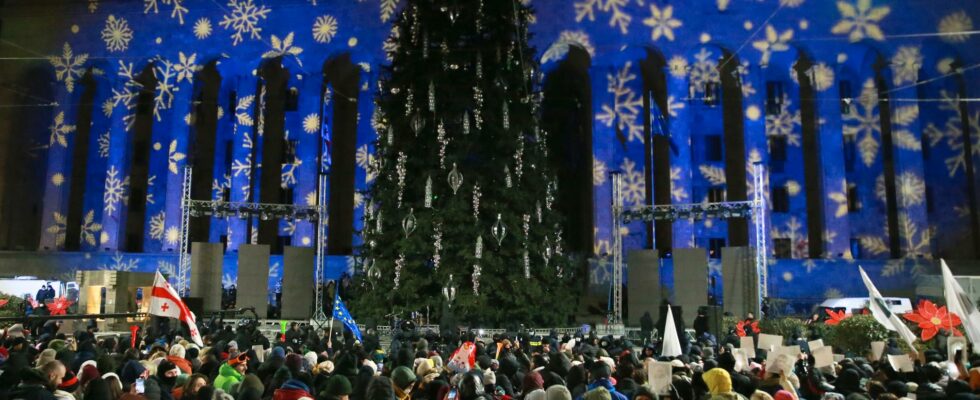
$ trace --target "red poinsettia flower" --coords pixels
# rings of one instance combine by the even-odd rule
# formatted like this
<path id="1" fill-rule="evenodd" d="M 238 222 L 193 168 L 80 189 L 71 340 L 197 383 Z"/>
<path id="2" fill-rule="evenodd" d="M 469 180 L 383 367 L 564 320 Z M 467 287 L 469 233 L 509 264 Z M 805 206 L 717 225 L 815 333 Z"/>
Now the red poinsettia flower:
<path id="1" fill-rule="evenodd" d="M 736 324 L 736 333 L 739 337 L 743 337 L 747 334 L 757 334 L 761 332 L 760 328 L 758 326 L 758 321 L 753 321 L 749 322 L 744 320 L 740 321 Z M 745 332 L 747 328 L 750 332 Z"/>
<path id="2" fill-rule="evenodd" d="M 0 299 L 0 308 L 2 308 L 8 304 L 9 303 L 9 299 Z"/>
<path id="3" fill-rule="evenodd" d="M 933 302 L 926 300 L 922 300 L 914 312 L 902 315 L 906 319 L 917 324 L 921 329 L 921 340 L 927 341 L 933 338 L 938 332 L 941 329 L 952 331 L 954 336 L 962 336 L 962 333 L 954 327 L 961 325 L 961 321 L 959 317 L 953 313 L 949 312 L 945 306 L 938 307 Z"/>
<path id="4" fill-rule="evenodd" d="M 828 325 L 837 325 L 849 316 L 845 310 L 835 311 L 831 309 L 826 309 L 825 311 L 829 318 L 824 322 Z"/>
<path id="5" fill-rule="evenodd" d="M 50 315 L 65 315 L 68 308 L 73 303 L 64 297 L 59 297 L 46 302 L 46 306 L 50 313 Z"/>

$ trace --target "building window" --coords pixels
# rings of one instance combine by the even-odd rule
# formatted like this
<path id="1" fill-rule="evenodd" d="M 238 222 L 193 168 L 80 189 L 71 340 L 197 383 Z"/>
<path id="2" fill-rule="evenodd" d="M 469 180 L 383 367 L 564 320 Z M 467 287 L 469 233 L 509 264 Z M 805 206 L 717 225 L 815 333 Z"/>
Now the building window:
<path id="1" fill-rule="evenodd" d="M 857 187 L 855 184 L 849 183 L 847 187 L 847 196 L 848 208 L 849 212 L 854 213 L 859 212 L 861 208 L 861 204 L 859 199 L 859 195 Z"/>
<path id="2" fill-rule="evenodd" d="M 788 191 L 784 185 L 779 185 L 779 186 L 771 188 L 771 194 L 772 208 L 773 212 L 780 213 L 785 213 L 789 212 L 789 196 Z"/>
<path id="3" fill-rule="evenodd" d="M 774 250 L 774 254 L 775 258 L 780 259 L 787 259 L 792 257 L 792 244 L 791 239 L 785 238 L 774 238 L 773 241 Z"/>
<path id="4" fill-rule="evenodd" d="M 723 160 L 722 139 L 720 135 L 706 135 L 705 138 L 706 156 L 706 160 L 714 162 Z"/>
<path id="5" fill-rule="evenodd" d="M 726 246 L 726 242 L 724 238 L 709 238 L 709 257 L 715 259 L 721 258 L 722 248 Z"/>
<path id="6" fill-rule="evenodd" d="M 725 201 L 725 188 L 720 186 L 717 186 L 709 188 L 708 193 L 708 202 L 713 203 L 719 203 Z"/>
<path id="7" fill-rule="evenodd" d="M 782 82 L 774 81 L 769 81 L 766 83 L 767 89 L 766 111 L 768 115 L 775 115 L 782 112 L 783 90 Z"/>
<path id="8" fill-rule="evenodd" d="M 297 151 L 299 144 L 299 140 L 290 140 L 285 142 L 283 158 L 283 164 L 294 164 L 298 162 Z"/>
<path id="9" fill-rule="evenodd" d="M 291 87 L 287 92 L 285 102 L 285 111 L 289 112 L 290 111 L 297 111 L 298 109 L 299 90 L 295 87 Z"/>
<path id="10" fill-rule="evenodd" d="M 842 115 L 847 115 L 851 113 L 852 91 L 851 85 L 850 81 L 844 80 L 839 83 L 840 106 Z"/>
<path id="11" fill-rule="evenodd" d="M 785 161 L 787 156 L 787 137 L 784 135 L 775 135 L 769 137 L 770 151 L 770 159 L 777 161 Z"/>
<path id="12" fill-rule="evenodd" d="M 850 134 L 845 134 L 843 141 L 845 172 L 854 172 L 854 169 L 856 157 L 856 135 Z"/>

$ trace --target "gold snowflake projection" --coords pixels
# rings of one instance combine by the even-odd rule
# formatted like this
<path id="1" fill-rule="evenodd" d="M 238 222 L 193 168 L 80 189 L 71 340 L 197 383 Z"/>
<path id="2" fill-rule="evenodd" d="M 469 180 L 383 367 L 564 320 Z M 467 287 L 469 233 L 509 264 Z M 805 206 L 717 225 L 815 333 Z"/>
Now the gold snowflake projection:
<path id="1" fill-rule="evenodd" d="M 621 165 L 623 186 L 622 187 L 622 199 L 623 205 L 627 207 L 632 206 L 644 205 L 646 196 L 645 190 L 645 178 L 642 170 L 638 169 L 635 162 L 625 157 Z"/>
<path id="2" fill-rule="evenodd" d="M 610 240 L 606 239 L 600 239 L 598 235 L 598 228 L 593 227 L 594 241 L 594 248 L 593 255 L 600 256 L 607 255 L 612 253 Z"/>
<path id="3" fill-rule="evenodd" d="M 112 88 L 112 96 L 113 106 L 117 107 L 121 106 L 125 108 L 125 112 L 123 118 L 127 131 L 131 128 L 136 116 L 134 112 L 142 86 L 136 79 L 134 72 L 132 63 L 127 64 L 120 60 L 117 75 L 122 78 L 124 83 L 120 89 Z"/>
<path id="4" fill-rule="evenodd" d="M 925 182 L 913 172 L 906 171 L 896 176 L 896 192 L 900 207 L 905 208 L 922 204 L 925 200 Z M 879 175 L 876 180 L 875 189 L 876 198 L 883 202 L 886 202 L 886 189 L 885 180 L 883 175 Z"/>
<path id="5" fill-rule="evenodd" d="M 819 92 L 826 91 L 835 84 L 835 74 L 833 69 L 825 63 L 821 62 L 813 66 L 806 73 L 814 89 Z M 799 84 L 799 78 L 794 67 L 791 66 L 789 75 L 795 83 Z"/>
<path id="6" fill-rule="evenodd" d="M 114 106 L 114 102 L 112 98 L 110 97 L 102 102 L 101 105 L 101 109 L 105 117 L 108 118 L 112 116 L 112 114 Z"/>
<path id="7" fill-rule="evenodd" d="M 127 196 L 129 181 L 129 177 L 124 178 L 120 176 L 120 172 L 113 164 L 107 172 L 104 189 L 104 212 L 111 214 L 118 210 L 119 205 L 124 202 Z"/>
<path id="8" fill-rule="evenodd" d="M 261 57 L 265 59 L 289 56 L 293 56 L 301 68 L 302 66 L 302 62 L 298 56 L 303 52 L 303 49 L 293 44 L 294 38 L 294 32 L 290 32 L 282 39 L 273 34 L 271 37 L 271 41 L 272 49 L 266 52 Z"/>
<path id="9" fill-rule="evenodd" d="M 736 68 L 741 84 L 741 90 L 743 97 L 747 99 L 757 92 L 752 83 L 752 77 L 750 77 L 750 64 L 748 60 L 742 60 Z"/>
<path id="10" fill-rule="evenodd" d="M 98 0 L 88 0 L 88 9 L 89 13 L 94 13 L 98 10 L 98 6 L 99 6 Z"/>
<path id="11" fill-rule="evenodd" d="M 703 93 L 706 83 L 720 83 L 720 74 L 718 70 L 718 63 L 713 53 L 706 48 L 702 47 L 700 51 L 694 56 L 695 60 L 691 67 L 689 74 L 690 82 L 694 87 L 696 92 Z"/>
<path id="12" fill-rule="evenodd" d="M 575 16 L 575 21 L 580 22 L 586 18 L 590 21 L 595 21 L 597 12 L 610 13 L 608 26 L 612 27 L 617 27 L 622 34 L 627 34 L 632 18 L 624 9 L 630 2 L 630 0 L 578 0 L 574 2 Z M 642 1 L 637 0 L 638 4 L 642 5 Z"/>
<path id="13" fill-rule="evenodd" d="M 781 106 L 778 113 L 772 114 L 767 113 L 766 118 L 766 133 L 768 137 L 782 136 L 786 138 L 786 143 L 791 146 L 801 146 L 801 133 L 795 128 L 801 125 L 801 118 L 799 110 L 791 111 L 789 109 L 791 102 L 788 95 L 784 94 Z"/>
<path id="14" fill-rule="evenodd" d="M 892 135 L 894 146 L 904 150 L 915 151 L 921 151 L 922 145 L 921 141 L 913 131 L 919 114 L 919 108 L 918 103 L 906 106 L 893 107 L 891 118 L 892 122 Z"/>
<path id="15" fill-rule="evenodd" d="M 176 77 L 178 74 L 174 67 L 175 63 L 158 56 L 154 58 L 154 66 L 152 70 L 157 82 L 154 95 L 154 115 L 157 121 L 162 121 L 162 111 L 168 110 L 172 107 L 175 94 L 179 89 L 176 85 Z"/>
<path id="16" fill-rule="evenodd" d="M 90 246 L 96 246 L 96 233 L 102 230 L 102 225 L 94 221 L 94 210 L 90 210 L 84 215 L 80 230 L 80 237 L 82 241 Z"/>
<path id="17" fill-rule="evenodd" d="M 572 31 L 567 30 L 561 32 L 557 40 L 551 44 L 542 56 L 541 61 L 542 64 L 552 61 L 559 61 L 569 52 L 569 46 L 573 45 L 581 47 L 588 52 L 590 56 L 594 56 L 594 47 L 587 33 L 581 30 Z"/>
<path id="18" fill-rule="evenodd" d="M 98 153 L 100 158 L 107 158 L 109 154 L 110 146 L 110 133 L 111 132 L 107 131 L 102 134 L 98 136 L 97 140 L 98 148 Z"/>
<path id="19" fill-rule="evenodd" d="M 606 164 L 600 160 L 594 158 L 593 163 L 593 186 L 599 186 L 603 185 L 606 181 L 608 170 Z"/>
<path id="20" fill-rule="evenodd" d="M 707 180 L 710 184 L 715 186 L 722 185 L 726 183 L 726 178 L 724 169 L 720 167 L 711 165 L 700 165 L 699 170 L 703 178 Z"/>
<path id="21" fill-rule="evenodd" d="M 873 80 L 869 79 L 864 82 L 861 94 L 853 106 L 850 113 L 843 115 L 843 135 L 851 135 L 857 140 L 859 152 L 864 165 L 871 167 L 877 157 L 880 145 L 878 141 L 881 132 L 880 117 L 878 113 L 878 98 L 877 89 Z"/>
<path id="22" fill-rule="evenodd" d="M 253 126 L 254 120 L 251 113 L 251 107 L 255 99 L 255 95 L 247 95 L 237 99 L 237 103 L 235 109 L 235 113 L 237 124 L 243 126 L 248 127 Z"/>
<path id="23" fill-rule="evenodd" d="M 913 83 L 918 80 L 919 70 L 923 63 L 923 58 L 919 46 L 900 46 L 891 60 L 891 69 L 893 76 L 893 83 L 897 86 L 907 83 Z"/>
<path id="24" fill-rule="evenodd" d="M 890 7 L 886 5 L 877 7 L 872 7 L 872 0 L 856 0 L 856 4 L 852 4 L 849 0 L 838 0 L 837 7 L 842 17 L 840 21 L 832 28 L 832 34 L 847 35 L 851 42 L 857 42 L 867 37 L 880 41 L 884 41 L 884 34 L 878 25 L 884 17 L 890 13 Z"/>
<path id="25" fill-rule="evenodd" d="M 790 196 L 795 196 L 799 194 L 802 188 L 798 182 L 794 180 L 789 180 L 785 182 L 784 187 L 786 188 L 787 192 Z"/>
<path id="26" fill-rule="evenodd" d="M 807 249 L 808 239 L 806 235 L 803 231 L 803 225 L 796 216 L 792 216 L 787 220 L 782 229 L 775 227 L 771 227 L 771 234 L 774 239 L 789 239 L 791 246 L 791 258 L 795 259 L 806 258 L 807 254 Z"/>
<path id="27" fill-rule="evenodd" d="M 960 170 L 965 171 L 966 157 L 964 147 L 962 126 L 963 122 L 959 107 L 957 98 L 945 90 L 940 90 L 940 96 L 942 100 L 939 106 L 940 110 L 947 111 L 949 116 L 943 127 L 938 127 L 931 122 L 925 128 L 924 135 L 928 138 L 930 146 L 934 147 L 941 143 L 945 144 L 951 151 L 953 155 L 944 160 L 950 177 L 954 177 Z M 980 155 L 980 111 L 976 111 L 968 115 L 968 121 L 972 146 L 972 158 Z"/>
<path id="28" fill-rule="evenodd" d="M 638 77 L 631 71 L 633 62 L 629 61 L 615 74 L 607 74 L 607 92 L 613 94 L 613 105 L 603 104 L 600 113 L 596 115 L 596 119 L 608 127 L 612 127 L 614 122 L 618 131 L 625 133 L 629 141 L 643 141 L 644 128 L 638 118 L 643 106 L 643 100 L 633 89 L 630 85 Z"/>
<path id="29" fill-rule="evenodd" d="M 202 68 L 196 64 L 196 53 L 192 53 L 190 56 L 186 56 L 183 52 L 179 52 L 179 61 L 173 64 L 173 69 L 177 74 L 176 83 L 180 83 L 185 80 L 189 83 L 193 83 L 194 74 Z"/>
<path id="30" fill-rule="evenodd" d="M 939 23 L 938 30 L 942 35 L 942 39 L 947 42 L 956 43 L 964 42 L 969 39 L 970 33 L 973 29 L 972 19 L 966 12 L 961 10 L 946 16 Z"/>
<path id="31" fill-rule="evenodd" d="M 661 9 L 654 4 L 650 4 L 650 17 L 643 20 L 643 24 L 652 28 L 651 39 L 657 42 L 662 36 L 670 41 L 674 41 L 675 38 L 673 30 L 683 25 L 681 21 L 673 17 L 673 7 L 668 5 Z"/>
<path id="32" fill-rule="evenodd" d="M 64 245 L 67 226 L 67 218 L 62 214 L 56 211 L 52 213 L 53 220 L 53 224 L 46 229 L 47 233 L 54 236 L 55 242 L 55 246 L 60 247 Z"/>
<path id="33" fill-rule="evenodd" d="M 771 25 L 767 25 L 764 40 L 753 41 L 753 47 L 763 53 L 759 64 L 764 65 L 768 65 L 772 53 L 786 51 L 789 49 L 788 42 L 793 39 L 794 33 L 793 29 L 788 29 L 780 33 Z"/>
<path id="34" fill-rule="evenodd" d="M 76 125 L 69 125 L 65 124 L 65 115 L 64 111 L 60 111 L 54 118 L 52 123 L 49 127 L 50 136 L 49 147 L 56 144 L 61 146 L 67 148 L 67 144 L 68 135 L 76 130 Z"/>
<path id="35" fill-rule="evenodd" d="M 675 55 L 668 62 L 668 68 L 670 72 L 671 76 L 679 79 L 687 76 L 688 64 L 687 60 L 683 56 Z"/>
<path id="36" fill-rule="evenodd" d="M 173 226 L 167 228 L 165 233 L 164 238 L 167 244 L 173 246 L 178 244 L 180 240 L 180 232 L 178 228 Z"/>
<path id="37" fill-rule="evenodd" d="M 281 187 L 285 189 L 291 187 L 295 186 L 297 182 L 296 173 L 298 169 L 302 164 L 302 159 L 297 158 L 291 163 L 287 163 L 282 165 L 281 176 Z"/>
<path id="38" fill-rule="evenodd" d="M 681 184 L 682 180 L 683 169 L 680 167 L 670 167 L 670 173 L 671 197 L 674 202 L 684 202 L 688 197 L 687 192 Z"/>
<path id="39" fill-rule="evenodd" d="M 178 19 L 180 25 L 184 25 L 184 15 L 188 13 L 189 10 L 182 4 L 185 0 L 144 0 L 144 14 L 148 14 L 152 11 L 155 14 L 159 14 L 159 5 L 170 6 L 172 9 L 170 17 Z"/>
<path id="40" fill-rule="evenodd" d="M 213 180 L 212 185 L 212 196 L 213 200 L 222 200 L 224 196 L 224 191 L 231 188 L 231 176 L 228 174 L 224 174 L 221 180 L 217 179 L 217 178 Z"/>
<path id="41" fill-rule="evenodd" d="M 53 185 L 57 187 L 62 185 L 64 182 L 64 175 L 61 173 L 56 173 L 51 176 L 50 180 Z"/>
<path id="42" fill-rule="evenodd" d="M 315 113 L 311 113 L 304 118 L 303 123 L 303 129 L 305 133 L 312 134 L 318 132 L 320 129 L 320 119 L 319 115 Z"/>
<path id="43" fill-rule="evenodd" d="M 60 82 L 64 82 L 69 93 L 73 92 L 76 80 L 82 76 L 85 71 L 83 68 L 84 63 L 88 60 L 89 55 L 85 53 L 75 55 L 70 45 L 66 42 L 63 46 L 61 56 L 49 56 L 48 60 L 55 69 L 56 79 Z"/>
<path id="44" fill-rule="evenodd" d="M 306 205 L 311 206 L 316 206 L 318 201 L 317 193 L 315 190 L 309 192 L 304 196 Z"/>
<path id="45" fill-rule="evenodd" d="M 262 29 L 259 25 L 260 21 L 266 19 L 271 10 L 263 5 L 259 6 L 255 5 L 254 0 L 229 0 L 228 6 L 229 10 L 228 14 L 224 15 L 219 24 L 227 30 L 232 30 L 235 32 L 231 35 L 233 47 L 244 41 L 246 33 L 252 39 L 261 39 L 261 33 Z"/>
<path id="46" fill-rule="evenodd" d="M 379 0 L 380 16 L 381 22 L 388 22 L 394 15 L 398 4 L 398 0 Z"/>
<path id="47" fill-rule="evenodd" d="M 111 52 L 119 52 L 127 50 L 130 42 L 133 38 L 133 32 L 124 18 L 117 18 L 113 15 L 109 15 L 106 20 L 105 26 L 101 32 L 101 38 L 106 44 L 106 48 Z"/>
<path id="48" fill-rule="evenodd" d="M 177 139 L 173 139 L 169 145 L 168 154 L 168 167 L 169 171 L 173 174 L 179 174 L 178 164 L 186 158 L 185 154 L 178 151 L 178 143 Z"/>
<path id="49" fill-rule="evenodd" d="M 210 36 L 213 30 L 211 21 L 207 18 L 202 17 L 198 19 L 195 23 L 193 27 L 193 33 L 197 39 L 202 40 Z"/>
<path id="50" fill-rule="evenodd" d="M 338 30 L 338 23 L 335 17 L 328 15 L 324 15 L 317 18 L 312 27 L 312 33 L 315 41 L 319 43 L 329 43 L 335 36 Z"/>
<path id="51" fill-rule="evenodd" d="M 830 288 L 825 291 L 823 297 L 826 299 L 832 299 L 841 298 L 844 296 L 842 292 L 838 289 L 834 288 Z"/>
<path id="52" fill-rule="evenodd" d="M 841 189 L 837 192 L 830 192 L 827 197 L 834 202 L 837 206 L 834 214 L 836 218 L 843 218 L 849 213 L 848 202 L 848 185 L 846 180 L 841 180 Z"/>
<path id="53" fill-rule="evenodd" d="M 382 49 L 385 54 L 386 60 L 389 62 L 393 61 L 393 55 L 397 52 L 398 48 L 398 41 L 400 37 L 400 30 L 398 25 L 393 25 L 389 34 L 385 39 L 382 45 Z"/>
<path id="54" fill-rule="evenodd" d="M 160 240 L 162 239 L 165 232 L 165 211 L 160 211 L 159 213 L 151 217 L 149 224 L 149 229 L 148 234 L 151 239 Z"/>
<path id="55" fill-rule="evenodd" d="M 669 95 L 667 100 L 668 112 L 670 116 L 676 118 L 678 115 L 677 111 L 685 108 L 686 106 L 684 102 L 677 101 L 673 95 Z"/>
<path id="56" fill-rule="evenodd" d="M 375 160 L 374 154 L 369 149 L 366 144 L 359 147 L 356 152 L 355 157 L 356 164 L 365 171 L 366 183 L 372 182 L 376 177 L 376 173 L 373 167 Z"/>
<path id="57" fill-rule="evenodd" d="M 779 4 L 784 7 L 795 8 L 800 6 L 806 1 L 804 0 L 779 0 Z"/>

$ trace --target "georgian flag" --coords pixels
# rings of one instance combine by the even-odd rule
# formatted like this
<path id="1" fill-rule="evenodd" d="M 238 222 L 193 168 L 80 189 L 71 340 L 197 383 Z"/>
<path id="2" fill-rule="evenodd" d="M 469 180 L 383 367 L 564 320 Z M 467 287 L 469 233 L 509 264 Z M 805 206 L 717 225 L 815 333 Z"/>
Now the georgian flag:
<path id="1" fill-rule="evenodd" d="M 149 314 L 157 316 L 177 319 L 188 325 L 191 338 L 198 346 L 204 347 L 200 334 L 196 325 L 196 319 L 194 315 L 186 306 L 182 301 L 177 293 L 171 286 L 159 271 L 157 270 L 150 298 Z"/>
<path id="2" fill-rule="evenodd" d="M 974 305 L 973 300 L 968 297 L 964 290 L 954 277 L 944 260 L 940 260 L 942 272 L 944 288 L 944 293 L 948 310 L 959 317 L 962 322 L 962 326 L 969 340 L 975 344 L 974 351 L 977 352 L 980 348 L 977 344 L 980 344 L 980 313 Z"/>
<path id="3" fill-rule="evenodd" d="M 897 332 L 900 337 L 915 351 L 914 343 L 917 338 L 899 317 L 899 316 L 891 311 L 879 292 L 863 269 L 859 266 L 859 271 L 863 281 L 869 293 L 869 301 L 868 306 L 873 317 L 882 325 L 889 330 Z"/>

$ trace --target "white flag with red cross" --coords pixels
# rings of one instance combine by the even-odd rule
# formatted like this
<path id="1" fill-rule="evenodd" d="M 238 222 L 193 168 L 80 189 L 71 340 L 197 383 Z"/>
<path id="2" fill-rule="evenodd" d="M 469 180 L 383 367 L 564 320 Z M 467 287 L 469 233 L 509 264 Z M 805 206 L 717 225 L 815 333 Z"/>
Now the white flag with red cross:
<path id="1" fill-rule="evenodd" d="M 197 345 L 203 347 L 203 343 L 200 334 L 196 325 L 196 319 L 194 315 L 186 306 L 176 292 L 159 271 L 157 270 L 150 298 L 149 314 L 162 317 L 175 318 L 183 322 L 188 325 L 191 338 Z"/>

